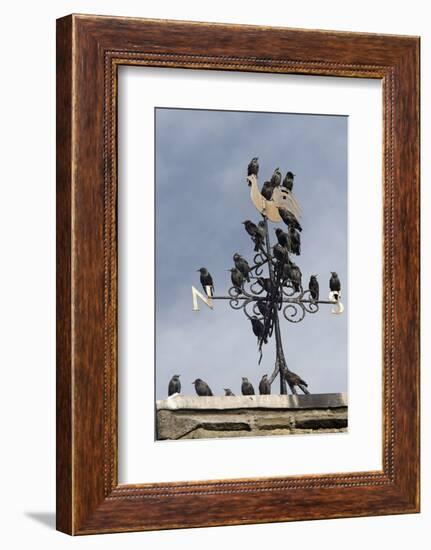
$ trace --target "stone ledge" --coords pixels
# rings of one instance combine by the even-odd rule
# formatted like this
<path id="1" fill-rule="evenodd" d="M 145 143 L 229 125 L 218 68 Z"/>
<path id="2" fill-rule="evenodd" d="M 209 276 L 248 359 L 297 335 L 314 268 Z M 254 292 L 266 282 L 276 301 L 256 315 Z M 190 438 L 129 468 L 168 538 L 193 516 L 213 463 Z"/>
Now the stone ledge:
<path id="1" fill-rule="evenodd" d="M 157 402 L 157 440 L 201 439 L 280 435 L 345 432 L 347 428 L 347 394 L 320 394 L 318 395 L 285 396 L 275 395 L 270 396 L 206 397 L 190 397 L 177 395 L 165 400 Z"/>
<path id="2" fill-rule="evenodd" d="M 156 406 L 156 410 L 224 410 L 247 409 L 313 409 L 341 407 L 347 407 L 347 393 L 331 393 L 329 394 L 288 395 L 223 396 L 203 397 L 195 396 L 184 396 L 180 394 L 176 394 L 166 399 L 157 401 Z"/>

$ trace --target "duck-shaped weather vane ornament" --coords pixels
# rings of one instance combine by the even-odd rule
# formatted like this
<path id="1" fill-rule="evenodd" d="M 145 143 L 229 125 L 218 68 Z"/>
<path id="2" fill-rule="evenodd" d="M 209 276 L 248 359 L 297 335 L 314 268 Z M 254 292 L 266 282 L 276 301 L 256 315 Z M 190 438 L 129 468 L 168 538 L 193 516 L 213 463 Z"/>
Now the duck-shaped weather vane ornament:
<path id="1" fill-rule="evenodd" d="M 301 271 L 296 262 L 301 253 L 301 208 L 293 193 L 295 174 L 289 171 L 283 176 L 278 166 L 274 171 L 270 179 L 264 182 L 261 191 L 258 184 L 259 162 L 256 156 L 248 164 L 246 181 L 249 188 L 251 200 L 262 218 L 258 223 L 248 220 L 242 222 L 245 230 L 252 240 L 254 252 L 253 262 L 249 262 L 238 253 L 233 254 L 233 265 L 230 269 L 231 286 L 226 296 L 215 296 L 213 279 L 207 267 L 199 268 L 200 280 L 204 293 L 192 286 L 193 311 L 199 311 L 198 299 L 202 301 L 213 310 L 215 300 L 228 300 L 231 307 L 236 310 L 242 310 L 250 322 L 251 330 L 257 340 L 260 364 L 264 347 L 274 335 L 276 347 L 275 367 L 271 376 L 265 378 L 265 383 L 271 385 L 279 374 L 281 394 L 287 394 L 287 384 L 293 394 L 297 394 L 296 387 L 306 394 L 310 393 L 307 384 L 303 379 L 288 368 L 284 353 L 280 327 L 280 314 L 289 322 L 298 323 L 304 320 L 306 313 L 317 313 L 321 304 L 332 305 L 331 313 L 342 314 L 345 308 L 341 302 L 341 282 L 336 272 L 331 272 L 328 300 L 321 300 L 318 275 L 311 275 L 307 289 L 303 288 Z M 275 229 L 277 242 L 271 247 L 269 231 L 269 222 L 284 225 Z"/>

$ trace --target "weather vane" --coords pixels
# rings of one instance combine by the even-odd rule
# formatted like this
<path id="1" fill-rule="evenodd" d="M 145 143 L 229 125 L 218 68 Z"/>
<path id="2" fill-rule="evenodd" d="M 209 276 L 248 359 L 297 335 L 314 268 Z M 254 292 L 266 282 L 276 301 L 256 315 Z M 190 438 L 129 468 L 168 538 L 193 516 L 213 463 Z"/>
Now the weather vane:
<path id="1" fill-rule="evenodd" d="M 340 314 L 345 310 L 341 300 L 341 284 L 336 272 L 332 272 L 329 284 L 330 290 L 328 300 L 320 300 L 319 284 L 316 275 L 311 275 L 307 289 L 303 288 L 301 271 L 291 257 L 301 255 L 301 208 L 293 193 L 295 173 L 287 172 L 283 180 L 280 170 L 276 168 L 270 180 L 265 182 L 260 191 L 258 184 L 259 165 L 257 156 L 249 162 L 246 180 L 250 189 L 251 200 L 263 218 L 257 225 L 249 219 L 242 222 L 254 245 L 254 256 L 252 265 L 238 253 L 233 254 L 234 267 L 230 268 L 232 285 L 225 296 L 215 296 L 214 291 L 214 282 L 207 268 L 203 267 L 199 269 L 204 295 L 192 285 L 192 302 L 194 311 L 199 311 L 198 298 L 213 310 L 215 300 L 228 300 L 231 307 L 236 310 L 242 310 L 251 323 L 252 330 L 257 339 L 259 354 L 259 365 L 262 358 L 262 348 L 274 335 L 276 346 L 275 369 L 269 378 L 264 374 L 260 384 L 260 393 L 270 393 L 270 387 L 278 375 L 280 379 L 280 394 L 287 394 L 286 382 L 293 394 L 297 393 L 296 386 L 306 394 L 310 393 L 306 382 L 298 375 L 288 368 L 283 349 L 280 326 L 280 315 L 289 322 L 298 323 L 304 320 L 306 313 L 318 313 L 320 304 L 332 305 L 332 313 Z M 276 244 L 271 246 L 268 221 L 275 224 L 284 223 L 287 227 L 287 232 L 279 227 L 275 228 Z M 253 389 L 247 378 L 243 378 L 242 391 L 246 395 Z"/>

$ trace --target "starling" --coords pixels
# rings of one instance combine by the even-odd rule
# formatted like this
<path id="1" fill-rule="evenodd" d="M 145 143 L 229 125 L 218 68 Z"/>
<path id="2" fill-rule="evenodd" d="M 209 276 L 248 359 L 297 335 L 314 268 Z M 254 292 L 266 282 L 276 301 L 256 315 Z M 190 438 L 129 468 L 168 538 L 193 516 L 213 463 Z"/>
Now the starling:
<path id="1" fill-rule="evenodd" d="M 319 284 L 317 279 L 317 275 L 311 275 L 309 282 L 309 289 L 312 299 L 316 301 L 319 300 Z"/>
<path id="2" fill-rule="evenodd" d="M 270 309 L 269 304 L 264 300 L 258 300 L 256 303 L 258 309 L 261 315 L 265 318 L 267 315 Z"/>
<path id="3" fill-rule="evenodd" d="M 258 227 L 252 221 L 248 220 L 244 221 L 243 223 L 247 232 L 251 237 L 255 244 L 255 249 L 253 250 L 258 251 L 260 247 L 263 243 L 262 235 Z"/>
<path id="4" fill-rule="evenodd" d="M 262 378 L 259 384 L 259 391 L 260 395 L 269 395 L 271 392 L 271 387 L 270 383 L 268 379 L 268 375 L 266 373 Z"/>
<path id="5" fill-rule="evenodd" d="M 199 378 L 198 378 L 191 384 L 194 384 L 196 392 L 198 396 L 213 396 L 213 394 L 208 384 Z"/>
<path id="6" fill-rule="evenodd" d="M 245 229 L 249 235 L 253 238 L 255 238 L 257 233 L 258 233 L 258 229 L 256 225 L 251 221 L 249 220 L 245 220 L 245 221 L 241 223 L 245 226 Z"/>
<path id="7" fill-rule="evenodd" d="M 341 284 L 337 274 L 336 272 L 331 272 L 331 277 L 329 282 L 330 290 L 334 292 L 340 292 L 341 288 Z"/>
<path id="8" fill-rule="evenodd" d="M 293 394 L 297 393 L 295 387 L 296 385 L 302 390 L 305 395 L 310 393 L 307 388 L 308 384 L 296 374 L 288 369 L 284 369 L 284 377 L 290 388 Z"/>
<path id="9" fill-rule="evenodd" d="M 258 284 L 268 293 L 270 293 L 272 288 L 271 282 L 270 278 L 266 278 L 260 277 L 257 280 Z"/>
<path id="10" fill-rule="evenodd" d="M 180 375 L 173 375 L 169 383 L 168 390 L 168 396 L 181 392 L 181 384 L 179 379 Z"/>
<path id="11" fill-rule="evenodd" d="M 292 262 L 289 267 L 289 278 L 296 292 L 299 292 L 301 288 L 302 282 L 302 274 L 300 269 L 297 265 Z"/>
<path id="12" fill-rule="evenodd" d="M 264 325 L 261 320 L 259 320 L 257 316 L 253 316 L 250 320 L 252 324 L 252 328 L 253 332 L 258 339 L 258 342 L 261 341 L 266 344 L 267 342 L 267 338 L 265 334 L 265 329 Z"/>
<path id="13" fill-rule="evenodd" d="M 275 231 L 277 238 L 278 241 L 281 246 L 287 248 L 289 251 L 290 247 L 290 242 L 288 233 L 284 232 L 281 228 L 276 228 Z"/>
<path id="14" fill-rule="evenodd" d="M 284 285 L 288 280 L 292 279 L 291 278 L 291 267 L 292 263 L 288 258 L 287 261 L 283 264 L 282 277 L 282 281 Z"/>
<path id="15" fill-rule="evenodd" d="M 288 233 L 289 238 L 290 250 L 293 254 L 300 255 L 301 246 L 300 235 L 293 226 L 289 226 Z"/>
<path id="16" fill-rule="evenodd" d="M 277 167 L 274 171 L 272 176 L 271 179 L 271 183 L 273 187 L 274 188 L 280 186 L 282 177 L 282 175 L 279 169 L 279 167 Z"/>
<path id="17" fill-rule="evenodd" d="M 265 181 L 262 187 L 261 193 L 263 197 L 267 200 L 271 200 L 273 195 L 274 187 L 270 181 Z"/>
<path id="18" fill-rule="evenodd" d="M 252 385 L 249 381 L 247 377 L 242 377 L 242 382 L 241 391 L 243 395 L 255 395 L 255 393 L 254 389 Z"/>
<path id="19" fill-rule="evenodd" d="M 214 293 L 214 289 L 213 280 L 211 276 L 211 275 L 206 268 L 203 267 L 197 270 L 200 272 L 200 281 L 203 288 L 206 294 L 207 293 L 208 295 L 206 287 L 209 286 L 211 294 L 210 295 L 211 297 Z"/>
<path id="20" fill-rule="evenodd" d="M 295 174 L 291 173 L 293 172 L 288 171 L 286 174 L 285 178 L 283 180 L 282 186 L 286 189 L 290 191 L 292 191 Z"/>
<path id="21" fill-rule="evenodd" d="M 264 222 L 263 220 L 258 223 L 258 233 L 262 240 L 262 244 L 265 239 L 266 235 L 266 227 L 265 220 Z"/>
<path id="22" fill-rule="evenodd" d="M 258 157 L 253 157 L 249 164 L 248 165 L 248 171 L 247 169 L 248 176 L 253 175 L 257 176 L 259 170 Z"/>
<path id="23" fill-rule="evenodd" d="M 235 396 L 235 394 L 230 390 L 232 389 L 226 388 L 224 388 L 225 394 L 225 396 Z"/>
<path id="24" fill-rule="evenodd" d="M 288 257 L 288 252 L 287 248 L 286 248 L 279 243 L 277 243 L 273 248 L 273 254 L 276 259 L 280 262 L 282 263 L 286 261 Z"/>
<path id="25" fill-rule="evenodd" d="M 231 273 L 231 278 L 232 284 L 237 290 L 241 291 L 245 279 L 242 273 L 236 268 L 232 268 L 229 270 Z"/>
<path id="26" fill-rule="evenodd" d="M 250 272 L 250 267 L 247 261 L 242 256 L 237 253 L 235 253 L 233 257 L 234 262 L 236 267 L 242 274 L 247 281 L 250 282 L 249 274 Z"/>
<path id="27" fill-rule="evenodd" d="M 302 231 L 302 227 L 299 223 L 295 215 L 290 211 L 283 207 L 279 207 L 278 209 L 280 216 L 285 224 L 289 227 L 293 227 L 299 231 L 301 232 Z"/>

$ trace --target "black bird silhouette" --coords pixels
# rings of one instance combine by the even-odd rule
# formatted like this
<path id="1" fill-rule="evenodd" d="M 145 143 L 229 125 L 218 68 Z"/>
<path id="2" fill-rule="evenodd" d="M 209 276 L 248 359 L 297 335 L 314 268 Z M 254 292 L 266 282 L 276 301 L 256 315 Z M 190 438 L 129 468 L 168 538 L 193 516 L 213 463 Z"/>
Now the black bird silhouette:
<path id="1" fill-rule="evenodd" d="M 289 251 L 290 247 L 290 241 L 288 233 L 284 232 L 282 229 L 278 228 L 275 229 L 276 236 L 278 241 L 281 246 L 287 248 Z"/>
<path id="2" fill-rule="evenodd" d="M 230 268 L 232 285 L 241 292 L 242 288 L 245 279 L 241 271 L 235 267 L 235 268 Z"/>
<path id="3" fill-rule="evenodd" d="M 224 388 L 225 394 L 225 396 L 235 396 L 235 395 L 232 391 L 232 390 L 228 388 Z"/>
<path id="4" fill-rule="evenodd" d="M 301 232 L 302 231 L 302 227 L 299 223 L 296 217 L 292 212 L 287 209 L 283 207 L 279 207 L 278 209 L 280 216 L 285 224 L 290 227 L 291 226 Z"/>
<path id="5" fill-rule="evenodd" d="M 254 251 L 258 251 L 260 247 L 263 243 L 262 235 L 258 227 L 253 222 L 249 220 L 244 220 L 246 221 L 242 222 L 247 232 L 251 237 L 255 244 Z"/>
<path id="6" fill-rule="evenodd" d="M 294 180 L 295 174 L 291 173 L 293 172 L 288 171 L 286 174 L 284 179 L 283 180 L 282 186 L 288 190 L 292 192 Z"/>
<path id="7" fill-rule="evenodd" d="M 260 239 L 260 243 L 261 241 L 262 245 L 266 237 L 266 226 L 264 221 L 263 220 L 259 222 L 257 228 Z"/>
<path id="8" fill-rule="evenodd" d="M 289 226 L 288 233 L 290 248 L 290 250 L 293 254 L 300 255 L 301 249 L 301 244 L 300 235 L 293 226 Z"/>
<path id="9" fill-rule="evenodd" d="M 173 375 L 169 383 L 168 388 L 168 396 L 181 392 L 181 384 L 179 379 L 180 375 Z"/>
<path id="10" fill-rule="evenodd" d="M 274 187 L 270 181 L 265 181 L 262 187 L 261 193 L 263 197 L 267 200 L 271 200 L 273 195 Z"/>
<path id="11" fill-rule="evenodd" d="M 277 243 L 273 248 L 273 254 L 276 259 L 280 262 L 282 263 L 286 261 L 288 257 L 288 249 L 280 244 L 281 243 Z"/>
<path id="12" fill-rule="evenodd" d="M 262 342 L 266 344 L 267 342 L 267 337 L 265 333 L 265 328 L 263 323 L 259 320 L 257 316 L 254 316 L 250 318 L 252 325 L 253 332 L 258 339 L 258 343 Z"/>
<path id="13" fill-rule="evenodd" d="M 283 374 L 285 379 L 291 390 L 292 394 L 297 394 L 295 386 L 298 386 L 302 390 L 305 395 L 310 393 L 307 388 L 308 384 L 299 376 L 295 373 L 285 368 Z"/>
<path id="14" fill-rule="evenodd" d="M 210 388 L 206 382 L 199 378 L 198 378 L 192 383 L 195 387 L 195 389 L 198 396 L 213 396 L 213 394 Z"/>
<path id="15" fill-rule="evenodd" d="M 207 292 L 206 286 L 209 286 L 211 291 L 211 295 L 215 294 L 214 293 L 214 287 L 213 280 L 210 273 L 209 274 L 208 270 L 204 267 L 201 268 L 196 271 L 200 272 L 200 282 L 206 294 Z"/>
<path id="16" fill-rule="evenodd" d="M 319 300 L 319 284 L 317 279 L 317 275 L 311 275 L 309 282 L 309 289 L 312 299 L 316 301 Z"/>
<path id="17" fill-rule="evenodd" d="M 259 391 L 260 395 L 269 395 L 271 392 L 271 386 L 268 379 L 268 375 L 266 374 L 264 375 L 263 375 L 261 380 L 259 384 Z"/>
<path id="18" fill-rule="evenodd" d="M 241 391 L 243 395 L 255 395 L 255 392 L 253 386 L 249 381 L 247 377 L 242 377 L 242 382 Z"/>
<path id="19" fill-rule="evenodd" d="M 341 285 L 340 280 L 336 272 L 331 272 L 331 277 L 329 282 L 330 290 L 334 292 L 340 292 L 341 288 Z"/>
<path id="20" fill-rule="evenodd" d="M 299 293 L 302 283 L 302 274 L 300 269 L 295 263 L 291 262 L 288 267 L 289 273 L 288 279 L 291 281 L 295 291 Z"/>
<path id="21" fill-rule="evenodd" d="M 271 184 L 272 184 L 274 188 L 280 186 L 282 178 L 282 175 L 279 169 L 279 167 L 277 167 L 274 171 L 272 176 L 271 179 Z"/>
<path id="22" fill-rule="evenodd" d="M 286 285 L 287 282 L 291 280 L 291 266 L 292 262 L 288 259 L 283 265 L 283 267 L 281 275 L 282 285 Z"/>
<path id="23" fill-rule="evenodd" d="M 257 280 L 258 284 L 268 293 L 271 292 L 272 287 L 270 278 L 266 278 L 260 277 Z"/>
<path id="24" fill-rule="evenodd" d="M 248 165 L 248 171 L 247 169 L 248 176 L 253 175 L 258 175 L 259 167 L 258 161 L 258 157 L 253 157 L 249 164 Z"/>
<path id="25" fill-rule="evenodd" d="M 250 282 L 249 274 L 250 272 L 250 267 L 247 261 L 240 254 L 236 253 L 235 253 L 233 257 L 234 262 L 236 267 L 242 274 L 247 281 Z"/>
<path id="26" fill-rule="evenodd" d="M 256 304 L 258 309 L 260 313 L 263 317 L 266 317 L 269 312 L 269 304 L 264 300 L 257 300 Z"/>

